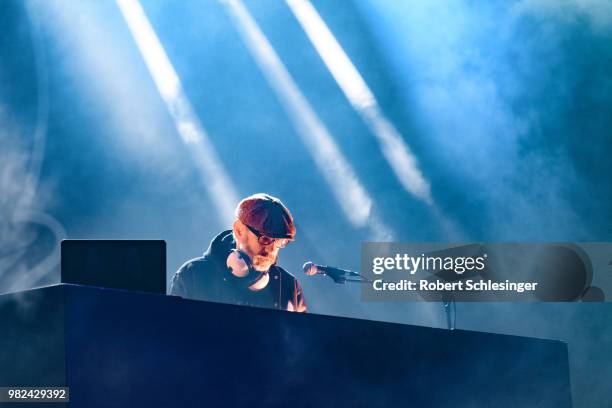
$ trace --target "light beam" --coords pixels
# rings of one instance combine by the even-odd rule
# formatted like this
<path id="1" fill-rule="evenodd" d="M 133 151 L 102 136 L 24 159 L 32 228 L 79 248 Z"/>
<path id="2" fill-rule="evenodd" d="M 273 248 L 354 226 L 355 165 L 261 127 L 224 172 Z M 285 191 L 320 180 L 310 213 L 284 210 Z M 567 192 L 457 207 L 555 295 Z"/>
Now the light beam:
<path id="1" fill-rule="evenodd" d="M 362 118 L 376 137 L 381 147 L 382 152 L 402 186 L 414 196 L 428 204 L 432 204 L 430 185 L 419 169 L 416 158 L 393 125 L 383 114 L 375 97 L 369 87 L 335 37 L 311 3 L 307 0 L 286 0 L 289 7 L 300 24 L 337 83 L 355 110 Z"/>
<path id="2" fill-rule="evenodd" d="M 359 180 L 352 168 L 343 155 L 325 126 L 318 117 L 300 90 L 264 34 L 240 0 L 223 1 L 247 47 L 269 83 L 277 95 L 296 129 L 334 194 L 336 200 L 351 224 L 358 227 L 369 227 L 377 239 L 391 238 L 391 230 L 372 215 L 372 199 Z"/>
<path id="3" fill-rule="evenodd" d="M 195 114 L 191 105 L 183 90 L 180 80 L 163 47 L 147 18 L 138 0 L 116 0 L 123 16 L 152 76 L 160 94 L 166 105 L 174 121 L 177 130 L 183 141 L 188 147 L 193 156 L 204 186 L 208 193 L 224 225 L 230 225 L 234 218 L 233 211 L 239 200 L 234 186 L 199 120 Z"/>

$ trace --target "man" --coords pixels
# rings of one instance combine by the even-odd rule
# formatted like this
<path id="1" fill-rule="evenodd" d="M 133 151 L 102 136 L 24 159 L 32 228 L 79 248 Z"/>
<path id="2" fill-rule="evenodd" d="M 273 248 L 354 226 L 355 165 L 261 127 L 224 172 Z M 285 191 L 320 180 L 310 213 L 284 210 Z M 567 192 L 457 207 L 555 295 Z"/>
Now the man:
<path id="1" fill-rule="evenodd" d="M 187 298 L 255 306 L 302 312 L 307 310 L 301 287 L 297 279 L 282 268 L 276 265 L 279 251 L 294 239 L 296 231 L 292 215 L 279 199 L 259 192 L 242 200 L 236 209 L 236 217 L 231 230 L 223 231 L 213 239 L 203 256 L 186 262 L 174 275 L 171 287 L 170 294 Z"/>

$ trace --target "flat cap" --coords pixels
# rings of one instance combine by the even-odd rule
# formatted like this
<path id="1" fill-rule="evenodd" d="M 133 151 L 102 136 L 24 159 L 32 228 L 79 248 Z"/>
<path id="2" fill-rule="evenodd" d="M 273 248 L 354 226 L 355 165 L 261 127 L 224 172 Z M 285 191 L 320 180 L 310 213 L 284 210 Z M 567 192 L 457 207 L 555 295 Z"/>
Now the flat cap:
<path id="1" fill-rule="evenodd" d="M 236 216 L 240 221 L 256 230 L 262 234 L 271 238 L 284 238 L 293 239 L 296 232 L 294 221 L 292 215 L 282 202 L 277 198 L 264 193 L 257 193 L 243 199 L 238 205 L 236 209 Z"/>

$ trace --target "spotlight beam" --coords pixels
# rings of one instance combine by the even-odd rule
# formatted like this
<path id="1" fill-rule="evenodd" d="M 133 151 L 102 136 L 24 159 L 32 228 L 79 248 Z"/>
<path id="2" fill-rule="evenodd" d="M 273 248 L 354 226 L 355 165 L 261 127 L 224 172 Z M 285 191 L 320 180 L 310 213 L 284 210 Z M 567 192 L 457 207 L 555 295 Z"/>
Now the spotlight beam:
<path id="1" fill-rule="evenodd" d="M 201 124 L 184 92 L 179 78 L 154 30 L 148 20 L 138 0 L 116 0 L 116 1 L 161 96 L 164 101 L 182 140 L 188 146 L 201 177 L 203 185 L 211 199 L 224 225 L 230 225 L 234 217 L 233 211 L 239 200 L 235 188 L 205 130 Z"/>
<path id="2" fill-rule="evenodd" d="M 277 95 L 293 124 L 330 187 L 340 207 L 351 224 L 357 227 L 369 227 L 375 236 L 381 238 L 390 236 L 392 231 L 372 215 L 372 200 L 330 134 L 300 90 L 264 34 L 240 0 L 223 1 L 249 51 L 262 71 L 266 79 Z"/>
<path id="3" fill-rule="evenodd" d="M 393 125 L 383 114 L 375 97 L 369 87 L 335 37 L 311 3 L 307 0 L 286 0 L 287 4 L 312 43 L 328 69 L 356 112 L 360 115 L 377 139 L 381 147 L 382 152 L 404 189 L 419 199 L 427 203 L 432 204 L 430 185 L 419 169 L 416 158 Z"/>

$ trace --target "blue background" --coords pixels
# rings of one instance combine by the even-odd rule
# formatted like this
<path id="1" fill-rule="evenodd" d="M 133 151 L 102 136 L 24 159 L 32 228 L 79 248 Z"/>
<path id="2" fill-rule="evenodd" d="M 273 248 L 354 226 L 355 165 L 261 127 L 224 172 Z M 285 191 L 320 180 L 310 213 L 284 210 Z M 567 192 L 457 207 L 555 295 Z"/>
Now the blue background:
<path id="1" fill-rule="evenodd" d="M 414 152 L 424 176 L 430 183 L 436 210 L 406 192 L 392 172 L 375 137 L 344 96 L 285 2 L 245 3 L 305 97 L 333 137 L 373 201 L 373 213 L 393 230 L 393 241 L 612 241 L 612 6 L 605 0 L 554 2 L 539 0 L 474 2 L 464 1 L 401 2 L 357 0 L 348 2 L 320 1 L 312 2 L 378 100 L 381 110 Z M 183 143 L 115 2 L 53 0 L 49 1 L 2 1 L 0 10 L 0 136 L 0 292 L 58 282 L 57 243 L 58 238 L 166 239 L 168 246 L 168 278 L 186 260 L 202 254 L 213 235 L 228 227 L 218 216 L 188 149 Z M 306 260 L 358 270 L 360 243 L 372 239 L 370 229 L 355 227 L 345 216 L 279 100 L 246 47 L 224 5 L 213 1 L 179 3 L 164 0 L 144 2 L 144 10 L 182 82 L 186 95 L 241 196 L 263 191 L 282 198 L 297 220 L 297 241 L 281 253 L 280 264 L 301 277 L 311 312 L 445 327 L 439 303 L 361 303 L 359 287 L 338 286 L 321 277 L 307 278 L 299 271 Z M 612 406 L 607 379 L 612 378 L 612 308 L 602 304 L 459 304 L 456 327 L 564 340 L 569 342 L 574 402 L 577 407 Z"/>

